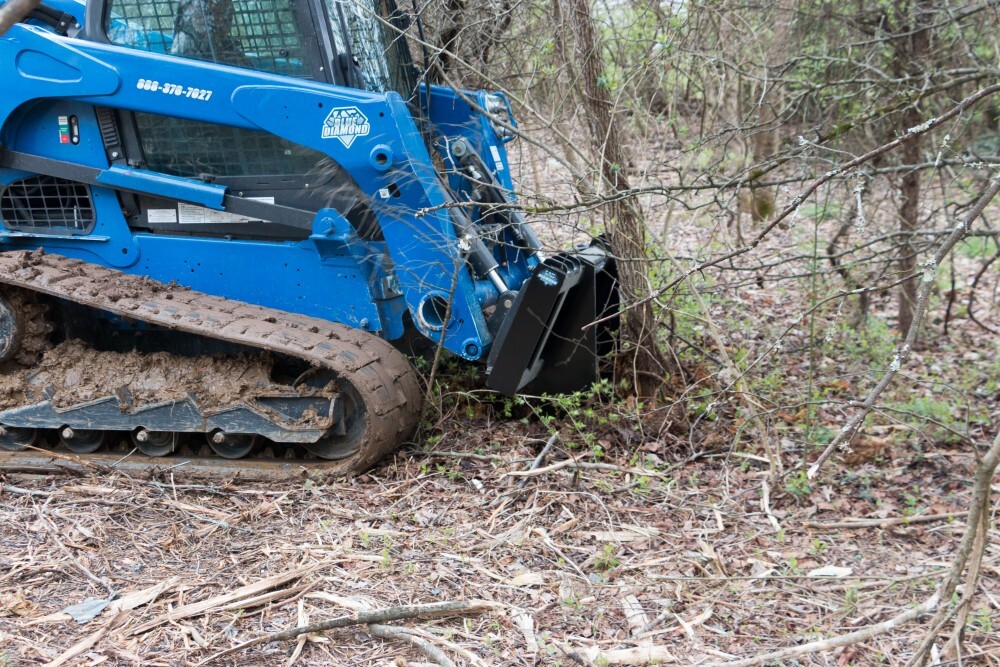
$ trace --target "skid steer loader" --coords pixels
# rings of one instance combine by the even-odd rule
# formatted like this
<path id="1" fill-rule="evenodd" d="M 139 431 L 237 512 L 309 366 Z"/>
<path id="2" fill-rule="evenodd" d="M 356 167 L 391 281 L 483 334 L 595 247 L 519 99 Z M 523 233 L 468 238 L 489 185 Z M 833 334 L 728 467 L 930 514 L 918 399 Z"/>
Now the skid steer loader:
<path id="1" fill-rule="evenodd" d="M 422 402 L 422 387 L 399 342 L 418 338 L 471 362 L 486 362 L 488 386 L 502 393 L 572 391 L 596 380 L 598 359 L 611 342 L 609 329 L 584 326 L 618 307 L 613 264 L 602 242 L 547 256 L 517 206 L 505 144 L 516 137 L 516 123 L 504 94 L 431 86 L 416 72 L 406 40 L 414 19 L 387 0 L 47 0 L 0 38 L 0 446 L 8 455 L 55 441 L 75 455 L 120 451 L 160 456 L 303 458 L 336 472 L 361 472 L 413 433 Z"/>

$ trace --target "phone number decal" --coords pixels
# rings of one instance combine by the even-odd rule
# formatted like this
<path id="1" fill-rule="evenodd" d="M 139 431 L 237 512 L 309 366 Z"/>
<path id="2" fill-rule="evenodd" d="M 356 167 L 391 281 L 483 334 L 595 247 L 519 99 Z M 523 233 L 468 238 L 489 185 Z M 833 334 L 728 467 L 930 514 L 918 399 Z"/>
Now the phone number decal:
<path id="1" fill-rule="evenodd" d="M 170 83 L 162 83 L 157 81 L 140 78 L 137 82 L 137 89 L 153 92 L 205 101 L 211 98 L 214 91 Z"/>

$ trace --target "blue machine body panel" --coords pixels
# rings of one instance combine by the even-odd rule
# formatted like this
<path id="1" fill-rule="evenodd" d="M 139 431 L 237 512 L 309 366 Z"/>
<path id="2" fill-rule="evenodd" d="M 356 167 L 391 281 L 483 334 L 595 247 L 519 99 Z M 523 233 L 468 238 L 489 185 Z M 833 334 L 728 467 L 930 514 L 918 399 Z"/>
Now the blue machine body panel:
<path id="1" fill-rule="evenodd" d="M 0 147 L 98 171 L 91 195 L 96 220 L 89 229 L 33 232 L 8 227 L 0 230 L 0 245 L 17 248 L 35 247 L 222 296 L 344 323 L 392 339 L 402 336 L 409 320 L 426 336 L 468 360 L 487 356 L 492 340 L 482 309 L 500 293 L 493 284 L 468 269 L 466 240 L 460 238 L 455 218 L 456 202 L 436 170 L 410 108 L 396 92 L 371 92 L 167 55 L 169 39 L 161 36 L 163 54 L 64 37 L 38 25 L 18 24 L 0 39 Z M 94 106 L 159 115 L 266 132 L 324 154 L 341 166 L 367 197 L 381 232 L 381 239 L 362 239 L 341 212 L 328 207 L 317 211 L 306 239 L 289 241 L 210 238 L 193 235 L 139 232 L 129 227 L 117 192 L 136 192 L 216 210 L 225 210 L 224 197 L 240 195 L 214 183 L 109 163 Z M 461 136 L 477 149 L 511 198 L 514 192 L 504 143 L 487 118 L 466 102 L 469 98 L 482 108 L 492 101 L 484 94 L 431 87 L 422 93 L 436 141 L 450 169 L 458 171 L 448 152 L 448 143 Z M 512 290 L 529 277 L 538 260 L 527 253 L 501 256 L 497 271 Z M 49 4 L 81 18 L 85 6 L 77 2 L 58 0 Z M 79 126 L 75 142 L 66 142 L 62 121 L 71 116 Z M 0 185 L 25 177 L 25 171 L 0 168 Z M 469 194 L 462 178 L 452 174 L 449 189 L 461 198 Z M 443 301 L 451 303 L 449 322 L 438 321 L 434 307 Z"/>

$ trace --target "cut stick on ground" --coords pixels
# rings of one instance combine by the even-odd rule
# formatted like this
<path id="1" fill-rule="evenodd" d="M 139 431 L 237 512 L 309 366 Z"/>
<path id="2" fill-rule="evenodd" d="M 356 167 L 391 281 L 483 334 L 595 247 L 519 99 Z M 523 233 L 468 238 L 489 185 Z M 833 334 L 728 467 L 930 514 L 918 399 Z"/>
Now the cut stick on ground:
<path id="1" fill-rule="evenodd" d="M 213 661 L 254 646 L 298 638 L 302 634 L 313 634 L 329 630 L 359 625 L 381 624 L 391 621 L 420 618 L 425 619 L 451 615 L 481 612 L 494 606 L 494 604 L 483 600 L 474 600 L 465 602 L 447 602 L 401 606 L 369 611 L 358 611 L 351 615 L 328 620 L 260 637 L 215 654 L 198 663 L 198 667 L 208 664 Z"/>
<path id="2" fill-rule="evenodd" d="M 602 650 L 597 647 L 593 647 L 576 651 L 576 653 L 592 664 L 599 665 L 652 665 L 677 661 L 671 652 L 664 646 L 647 645 L 634 648 Z"/>
<path id="3" fill-rule="evenodd" d="M 925 523 L 937 521 L 944 521 L 952 519 L 963 518 L 969 514 L 967 510 L 953 513 L 920 515 L 908 517 L 899 517 L 880 519 L 855 519 L 839 522 L 822 523 L 818 522 L 803 522 L 803 527 L 807 529 L 819 530 L 842 529 L 858 529 L 872 527 L 879 527 Z"/>
<path id="4" fill-rule="evenodd" d="M 210 611 L 227 606 L 233 603 L 251 598 L 271 589 L 303 576 L 314 570 L 319 566 L 313 565 L 298 568 L 294 570 L 270 577 L 237 589 L 229 593 L 198 602 L 178 607 L 170 612 L 145 623 L 131 630 L 128 634 L 133 636 L 147 632 L 159 626 L 170 622 L 201 615 Z"/>
<path id="5" fill-rule="evenodd" d="M 526 471 L 521 471 L 527 473 L 538 470 L 560 437 L 558 431 L 551 435 L 536 458 L 532 462 Z M 524 495 L 524 490 L 528 482 L 527 476 L 521 480 L 517 486 L 517 492 L 510 496 L 500 496 L 494 501 L 494 505 L 498 505 L 505 508 L 507 504 L 520 500 Z"/>
<path id="6" fill-rule="evenodd" d="M 626 467 L 605 463 L 583 462 L 572 459 L 568 459 L 543 467 L 531 470 L 519 471 L 513 471 L 505 473 L 504 477 L 533 477 L 540 476 L 564 469 L 595 470 L 618 472 L 662 479 L 670 479 L 667 475 L 662 472 L 633 467 Z"/>
<path id="7" fill-rule="evenodd" d="M 427 657 L 442 667 L 457 667 L 455 663 L 438 648 L 426 640 L 406 632 L 402 629 L 392 626 L 377 624 L 369 624 L 368 629 L 371 635 L 380 639 L 397 640 L 410 644 L 416 647 Z"/>
<path id="8" fill-rule="evenodd" d="M 559 437 L 559 433 L 557 432 L 552 434 L 537 457 L 534 460 L 528 470 L 530 471 L 538 469 L 542 464 L 557 441 Z M 524 477 L 519 484 L 517 488 L 522 489 L 526 486 L 528 479 Z"/>
<path id="9" fill-rule="evenodd" d="M 109 619 L 100 629 L 81 640 L 72 646 L 55 659 L 45 664 L 44 667 L 60 667 L 68 663 L 91 648 L 113 627 L 118 625 L 124 618 L 123 613 Z"/>
<path id="10" fill-rule="evenodd" d="M 808 643 L 744 659 L 721 663 L 713 663 L 708 667 L 751 667 L 762 664 L 772 663 L 803 655 L 810 655 L 866 641 L 874 637 L 885 634 L 906 623 L 914 620 L 932 611 L 938 606 L 939 597 L 936 593 L 923 603 L 886 621 L 866 627 L 851 633 Z"/>
<path id="11" fill-rule="evenodd" d="M 15 486 L 0 483 L 0 496 L 4 493 L 35 496 L 40 497 L 50 497 L 51 492 L 37 490 L 27 489 Z"/>

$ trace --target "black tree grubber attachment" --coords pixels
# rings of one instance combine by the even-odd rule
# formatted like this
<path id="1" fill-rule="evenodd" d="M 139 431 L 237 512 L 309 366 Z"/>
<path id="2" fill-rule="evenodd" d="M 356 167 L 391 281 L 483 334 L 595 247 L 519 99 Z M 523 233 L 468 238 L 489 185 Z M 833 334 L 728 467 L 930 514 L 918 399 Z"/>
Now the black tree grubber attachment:
<path id="1" fill-rule="evenodd" d="M 573 253 L 560 253 L 537 265 L 531 277 L 515 296 L 496 333 L 487 365 L 487 387 L 504 394 L 511 395 L 519 392 L 532 394 L 573 392 L 598 380 L 600 359 L 614 349 L 620 301 L 615 260 L 609 255 L 605 239 L 600 238 Z"/>

